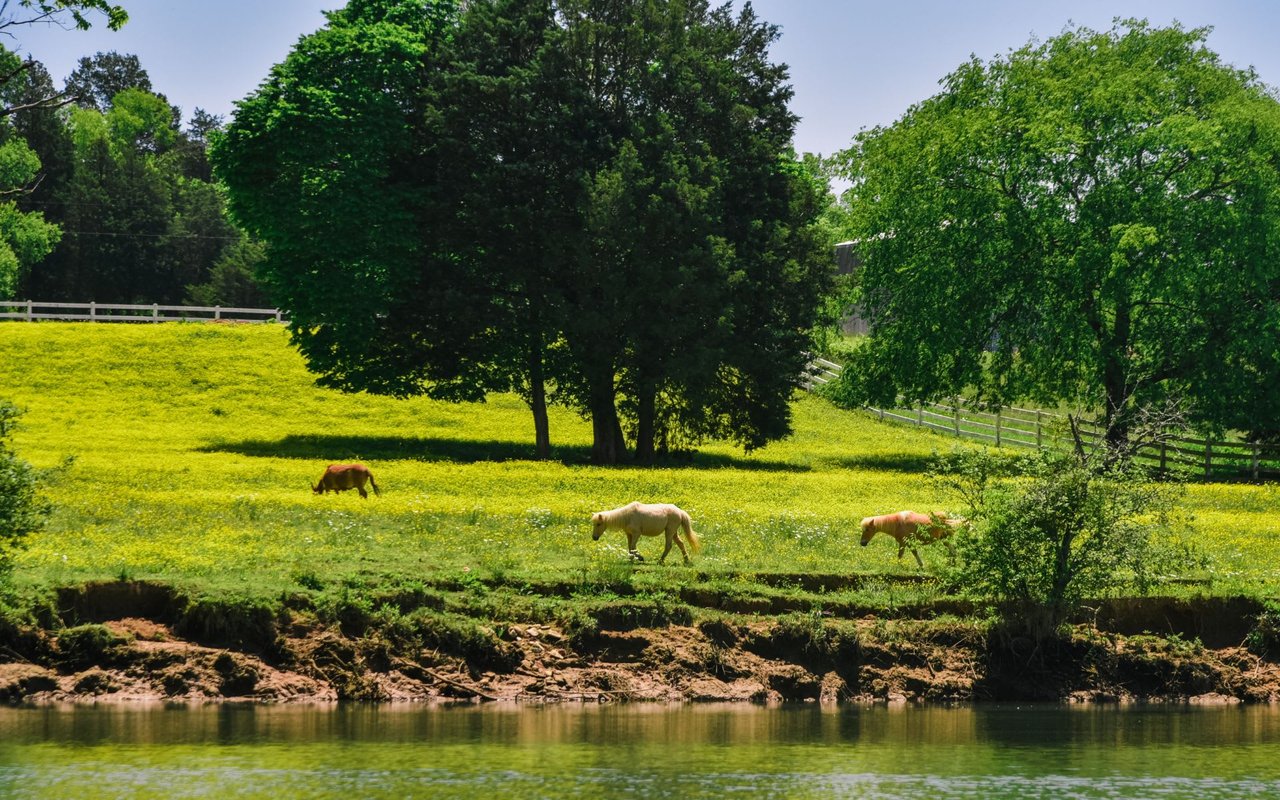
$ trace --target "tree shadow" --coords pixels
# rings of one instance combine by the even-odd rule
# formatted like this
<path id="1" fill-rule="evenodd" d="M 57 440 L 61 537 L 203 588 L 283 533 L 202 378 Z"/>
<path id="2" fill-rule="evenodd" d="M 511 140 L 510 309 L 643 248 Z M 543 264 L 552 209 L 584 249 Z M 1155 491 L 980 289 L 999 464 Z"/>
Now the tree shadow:
<path id="1" fill-rule="evenodd" d="M 215 442 L 196 448 L 199 453 L 231 453 L 246 456 L 337 462 L 364 460 L 408 460 L 428 462 L 470 463 L 537 460 L 533 443 L 492 440 L 467 440 L 431 437 L 306 435 L 291 434 L 279 439 L 251 439 Z M 699 470 L 728 468 L 754 471 L 807 472 L 810 467 L 783 461 L 770 461 L 717 454 L 697 453 L 690 456 L 659 459 L 649 466 L 626 462 L 610 468 L 629 469 L 655 467 Z M 552 448 L 551 460 L 568 465 L 590 464 L 591 450 L 589 446 L 561 446 Z"/>
<path id="2" fill-rule="evenodd" d="M 935 456 L 930 455 L 886 454 L 884 455 L 867 455 L 833 459 L 831 463 L 835 466 L 848 469 L 922 474 L 927 473 L 935 460 Z"/>

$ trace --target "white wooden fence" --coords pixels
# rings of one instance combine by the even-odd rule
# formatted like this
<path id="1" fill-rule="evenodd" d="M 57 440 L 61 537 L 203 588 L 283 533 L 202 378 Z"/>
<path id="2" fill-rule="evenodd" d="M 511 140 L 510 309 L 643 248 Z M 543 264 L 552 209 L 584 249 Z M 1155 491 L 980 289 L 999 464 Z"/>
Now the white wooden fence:
<path id="1" fill-rule="evenodd" d="M 1066 416 L 1049 412 L 1011 407 L 990 412 L 958 403 L 924 403 L 912 407 L 866 408 L 884 420 L 894 420 L 961 437 L 979 440 L 999 446 L 1065 448 L 1074 446 Z M 1136 459 L 1165 473 L 1176 472 L 1197 474 L 1207 478 L 1247 477 L 1253 479 L 1280 477 L 1280 446 L 1233 441 L 1172 437 L 1168 441 L 1140 446 Z M 821 358 L 813 358 L 803 379 L 804 387 L 810 391 L 838 379 L 842 365 Z M 1077 419 L 1077 425 L 1082 441 L 1087 447 L 1096 445 L 1104 438 L 1101 426 Z"/>
<path id="2" fill-rule="evenodd" d="M 0 301 L 0 320 L 75 320 L 99 322 L 142 322 L 231 320 L 265 322 L 285 322 L 279 309 L 161 305 L 49 302 L 27 301 Z"/>

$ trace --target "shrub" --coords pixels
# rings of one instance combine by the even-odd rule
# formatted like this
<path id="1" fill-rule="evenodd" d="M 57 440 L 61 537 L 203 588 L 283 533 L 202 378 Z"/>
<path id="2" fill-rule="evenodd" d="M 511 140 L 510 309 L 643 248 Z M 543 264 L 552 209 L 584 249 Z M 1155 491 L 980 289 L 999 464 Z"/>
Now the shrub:
<path id="1" fill-rule="evenodd" d="M 1256 616 L 1254 625 L 1247 636 L 1245 642 L 1246 646 L 1250 651 L 1263 658 L 1274 661 L 1280 659 L 1280 607 L 1270 607 Z"/>
<path id="2" fill-rule="evenodd" d="M 1192 553 L 1173 533 L 1182 522 L 1172 512 L 1179 485 L 1154 482 L 1132 464 L 1115 458 L 1102 468 L 1069 454 L 1044 453 L 1026 464 L 1027 478 L 1002 480 L 984 490 L 982 507 L 973 509 L 974 529 L 958 536 L 958 582 L 968 590 L 1000 601 L 1007 620 L 1019 622 L 1033 638 L 1041 639 L 1054 633 L 1079 607 L 1082 600 L 1127 585 L 1144 592 L 1156 576 L 1178 563 L 1186 564 Z"/>
<path id="3" fill-rule="evenodd" d="M 127 638 L 116 635 L 103 625 L 97 624 L 88 624 L 66 629 L 59 633 L 57 640 L 57 661 L 67 668 L 78 669 L 111 663 L 120 655 L 122 647 L 128 642 Z"/>
<path id="4" fill-rule="evenodd" d="M 42 528 L 51 510 L 50 504 L 39 495 L 38 486 L 45 473 L 19 458 L 10 448 L 9 441 L 20 413 L 14 404 L 0 400 L 0 579 L 6 578 L 12 568 L 14 554 L 24 546 L 28 536 Z"/>

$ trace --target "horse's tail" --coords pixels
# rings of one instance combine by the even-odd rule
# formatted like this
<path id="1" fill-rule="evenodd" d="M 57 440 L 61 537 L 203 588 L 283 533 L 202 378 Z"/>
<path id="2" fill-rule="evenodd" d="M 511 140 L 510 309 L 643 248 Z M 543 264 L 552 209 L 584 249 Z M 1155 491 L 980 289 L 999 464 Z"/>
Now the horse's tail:
<path id="1" fill-rule="evenodd" d="M 686 512 L 681 519 L 681 525 L 692 550 L 696 553 L 700 552 L 701 548 L 700 542 L 691 525 L 691 519 Z"/>
<path id="2" fill-rule="evenodd" d="M 376 496 L 380 496 L 380 490 L 375 481 L 372 472 L 368 472 L 370 484 Z"/>

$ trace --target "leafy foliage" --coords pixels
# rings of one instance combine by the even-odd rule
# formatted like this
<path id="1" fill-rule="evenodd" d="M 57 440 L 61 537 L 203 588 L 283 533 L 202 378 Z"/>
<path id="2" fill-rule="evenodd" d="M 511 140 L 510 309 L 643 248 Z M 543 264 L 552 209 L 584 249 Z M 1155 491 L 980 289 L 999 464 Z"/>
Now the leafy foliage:
<path id="1" fill-rule="evenodd" d="M 351 391 L 475 400 L 496 389 L 520 392 L 534 411 L 538 453 L 549 452 L 546 405 L 558 399 L 591 416 L 595 460 L 612 464 L 625 454 L 624 419 L 642 460 L 651 459 L 664 436 L 729 438 L 754 449 L 789 432 L 788 405 L 827 276 L 818 217 L 826 193 L 789 148 L 793 126 L 785 68 L 767 61 L 776 31 L 746 11 L 737 16 L 703 3 L 594 3 L 505 0 L 457 5 L 442 0 L 368 0 L 329 15 L 329 26 L 301 41 L 258 92 L 241 102 L 235 121 L 213 151 L 237 218 L 270 246 L 263 272 L 293 324 L 292 337 L 324 385 Z"/>
<path id="2" fill-rule="evenodd" d="M 40 160 L 35 152 L 22 137 L 7 112 L 0 121 L 0 297 L 12 297 L 20 279 L 30 267 L 49 254 L 62 234 L 57 226 L 49 223 L 39 211 L 22 211 L 13 197 L 29 190 L 36 181 L 40 168 Z M 0 87 L 0 101 L 7 111 L 22 103 L 23 85 L 27 70 L 14 53 L 0 45 L 0 75 L 6 76 Z"/>
<path id="3" fill-rule="evenodd" d="M 1118 459 L 1102 469 L 1072 454 L 1045 452 L 1014 467 L 1023 477 L 991 483 L 992 477 L 1007 469 L 986 452 L 950 458 L 937 471 L 961 485 L 968 483 L 967 495 L 980 503 L 971 511 L 974 528 L 958 535 L 960 560 L 956 576 L 966 590 L 1005 602 L 1004 613 L 1025 625 L 1030 633 L 1042 638 L 1070 618 L 1084 600 L 1125 586 L 1144 592 L 1160 574 L 1171 574 L 1196 562 L 1181 533 L 1187 522 L 1177 511 L 1180 486 L 1153 482 L 1142 472 Z"/>
<path id="4" fill-rule="evenodd" d="M 852 187 L 846 195 L 849 231 L 864 258 L 859 298 L 871 323 L 871 336 L 845 372 L 844 401 L 893 403 L 900 392 L 911 402 L 972 392 L 999 404 L 1018 398 L 1049 404 L 1065 401 L 1103 412 L 1114 443 L 1124 439 L 1136 409 L 1161 406 L 1168 398 L 1184 398 L 1195 422 L 1247 431 L 1280 417 L 1280 401 L 1270 388 L 1280 376 L 1280 299 L 1275 292 L 1280 273 L 1280 105 L 1252 71 L 1232 69 L 1204 46 L 1207 29 L 1157 28 L 1129 20 L 1104 33 L 1080 27 L 984 63 L 975 58 L 943 79 L 943 92 L 909 109 L 898 123 L 864 132 L 838 160 Z"/>
<path id="5" fill-rule="evenodd" d="M 17 551 L 26 545 L 28 536 L 43 527 L 52 509 L 50 504 L 38 491 L 43 472 L 22 459 L 12 450 L 10 442 L 20 412 L 11 402 L 0 402 L 0 578 L 6 577 L 12 566 Z"/>

